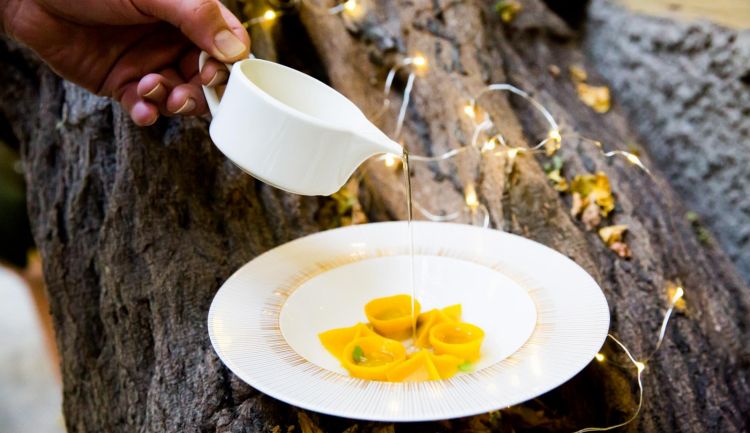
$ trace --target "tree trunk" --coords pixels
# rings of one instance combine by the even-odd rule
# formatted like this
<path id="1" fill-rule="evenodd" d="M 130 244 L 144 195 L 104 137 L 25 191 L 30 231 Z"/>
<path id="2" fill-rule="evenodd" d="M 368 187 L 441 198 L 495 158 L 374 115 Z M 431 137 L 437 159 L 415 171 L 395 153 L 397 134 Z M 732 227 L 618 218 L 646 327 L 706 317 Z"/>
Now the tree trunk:
<path id="1" fill-rule="evenodd" d="M 223 366 L 210 346 L 206 329 L 207 310 L 217 289 L 238 267 L 269 248 L 331 225 L 330 199 L 289 195 L 254 180 L 229 163 L 211 143 L 205 119 L 169 119 L 149 128 L 136 128 L 117 105 L 63 82 L 11 42 L 0 48 L 3 61 L 0 109 L 23 146 L 35 239 L 42 253 L 62 363 L 65 419 L 69 432 L 244 432 L 531 431 L 560 431 L 621 422 L 635 409 L 634 371 L 607 363 L 592 363 L 571 381 L 534 401 L 487 415 L 435 423 L 389 425 L 359 422 L 305 412 L 267 397 L 238 380 Z M 651 179 L 620 162 L 608 163 L 595 148 L 566 137 L 560 153 L 570 174 L 602 170 L 609 176 L 618 203 L 612 222 L 628 225 L 632 260 L 620 259 L 569 213 L 570 196 L 557 194 L 540 166 L 545 158 L 522 155 L 511 161 L 504 157 L 482 158 L 477 176 L 467 161 L 452 173 L 417 171 L 413 181 L 420 197 L 434 209 L 464 196 L 460 186 L 474 180 L 479 198 L 489 208 L 493 227 L 528 236 L 573 258 L 601 284 L 612 309 L 612 331 L 638 355 L 652 351 L 667 301 L 666 281 L 682 281 L 686 290 L 687 310 L 672 320 L 665 343 L 645 371 L 645 403 L 640 417 L 627 428 L 633 431 L 747 431 L 750 400 L 747 345 L 750 292 L 719 248 L 699 242 L 679 200 L 658 170 Z M 429 71 L 417 80 L 403 135 L 413 153 L 432 154 L 465 145 L 473 127 L 460 110 L 464 100 L 490 82 L 509 82 L 534 93 L 564 125 L 564 137 L 574 133 L 594 137 L 615 148 L 637 140 L 618 106 L 602 116 L 581 103 L 567 74 L 550 75 L 549 65 L 585 64 L 578 35 L 539 1 L 528 0 L 512 23 L 502 23 L 488 1 L 370 1 L 367 15 L 359 21 L 302 8 L 300 15 L 288 14 L 270 28 L 253 28 L 256 52 L 319 76 L 350 98 L 369 115 L 380 109 L 384 73 L 401 56 L 421 51 L 429 60 Z M 375 162 L 366 170 L 359 195 L 369 221 L 404 218 L 404 198 L 398 175 Z M 526 146 L 547 131 L 521 101 L 500 96 L 487 99 L 485 106 L 501 124 L 507 141 Z M 393 111 L 379 125 L 391 132 Z M 606 354 L 617 357 L 612 346 L 606 345 Z M 590 82 L 602 81 L 590 71 Z"/>
<path id="2" fill-rule="evenodd" d="M 701 215 L 746 281 L 750 281 L 750 32 L 722 28 L 709 22 L 687 23 L 666 21 L 661 18 L 629 12 L 611 1 L 598 0 L 592 3 L 590 25 L 587 33 L 588 47 L 597 66 L 605 75 L 617 92 L 633 126 L 645 138 L 648 151 L 689 207 Z M 736 8 L 745 7 L 745 28 L 750 28 L 750 3 L 737 1 Z M 726 7 L 736 22 L 743 16 L 740 11 Z M 659 1 L 651 0 L 643 3 L 655 6 Z M 715 6 L 715 1 L 704 4 Z"/>

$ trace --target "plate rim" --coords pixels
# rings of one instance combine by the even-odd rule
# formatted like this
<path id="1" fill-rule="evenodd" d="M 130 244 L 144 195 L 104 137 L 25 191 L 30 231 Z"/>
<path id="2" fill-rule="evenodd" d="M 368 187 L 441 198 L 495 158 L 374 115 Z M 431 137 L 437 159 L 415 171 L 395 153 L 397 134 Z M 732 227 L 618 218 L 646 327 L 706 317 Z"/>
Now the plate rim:
<path id="1" fill-rule="evenodd" d="M 535 247 L 546 250 L 583 273 L 598 290 L 599 300 L 606 313 L 606 327 L 602 326 L 602 331 L 597 343 L 593 346 L 597 348 L 590 360 L 582 361 L 567 374 L 556 376 L 557 380 L 548 381 L 543 390 L 530 392 L 531 396 L 520 396 L 508 404 L 504 404 L 499 407 L 489 408 L 483 406 L 473 410 L 438 415 L 432 414 L 417 415 L 413 413 L 385 414 L 375 417 L 371 414 L 359 413 L 328 407 L 324 408 L 290 393 L 285 394 L 255 380 L 224 353 L 220 347 L 215 334 L 215 325 L 217 303 L 223 288 L 236 276 L 256 261 L 277 253 L 282 249 L 292 248 L 300 243 L 309 242 L 311 238 L 330 236 L 332 232 L 363 230 L 375 227 L 407 225 L 406 221 L 385 221 L 342 227 L 312 233 L 274 247 L 258 255 L 241 266 L 222 282 L 219 288 L 215 293 L 208 311 L 207 320 L 209 339 L 216 355 L 230 371 L 248 385 L 268 396 L 291 405 L 314 412 L 358 420 L 386 422 L 423 422 L 472 416 L 493 410 L 522 403 L 557 388 L 579 374 L 594 358 L 595 353 L 601 348 L 605 341 L 611 324 L 611 314 L 605 294 L 601 287 L 585 269 L 566 255 L 544 244 L 516 234 L 496 229 L 478 227 L 464 224 L 443 222 L 414 221 L 413 224 L 421 226 L 451 226 L 451 229 L 490 233 L 494 236 L 506 236 Z M 345 380 L 352 382 L 372 382 L 354 378 L 344 377 Z M 387 384 L 388 387 L 398 387 L 401 383 L 374 382 Z M 539 307 L 534 299 L 538 314 Z M 339 375 L 338 373 L 328 371 L 332 374 Z M 515 352 L 523 350 L 523 346 Z"/>

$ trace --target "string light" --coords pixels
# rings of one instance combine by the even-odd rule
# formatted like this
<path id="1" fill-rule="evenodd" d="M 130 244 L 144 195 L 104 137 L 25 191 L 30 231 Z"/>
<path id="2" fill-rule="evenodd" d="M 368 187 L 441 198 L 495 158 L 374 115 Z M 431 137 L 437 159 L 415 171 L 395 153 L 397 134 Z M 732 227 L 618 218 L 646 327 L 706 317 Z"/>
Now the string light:
<path id="1" fill-rule="evenodd" d="M 464 104 L 463 111 L 469 118 L 474 119 L 476 118 L 475 104 L 474 103 L 470 101 L 470 102 L 465 105 Z"/>
<path id="2" fill-rule="evenodd" d="M 682 286 L 678 286 L 674 295 L 672 299 L 672 302 L 675 306 L 679 300 L 684 296 L 684 290 Z"/>
<path id="3" fill-rule="evenodd" d="M 418 53 L 412 59 L 412 63 L 416 66 L 420 68 L 426 67 L 427 63 L 427 62 L 426 58 L 422 55 Z"/>
<path id="4" fill-rule="evenodd" d="M 243 23 L 243 26 L 247 28 L 253 25 L 259 24 L 275 20 L 279 16 L 281 15 L 281 12 L 278 12 L 272 9 L 268 9 L 260 16 L 249 20 Z"/>
<path id="5" fill-rule="evenodd" d="M 509 148 L 505 151 L 508 157 L 511 162 L 515 160 L 516 156 L 520 154 L 525 150 L 522 148 L 512 147 L 514 148 Z"/>
<path id="6" fill-rule="evenodd" d="M 498 145 L 505 148 L 505 153 L 511 162 L 520 154 L 537 152 L 548 143 L 552 143 L 556 150 L 560 147 L 563 137 L 554 118 L 546 108 L 526 92 L 510 84 L 497 82 L 486 87 L 463 107 L 463 113 L 471 119 L 476 121 L 478 110 L 477 100 L 488 93 L 498 91 L 508 91 L 524 98 L 538 110 L 549 124 L 548 136 L 531 148 L 509 147 L 502 136 L 498 134 L 483 142 L 482 151 L 493 151 Z M 663 341 L 669 321 L 676 304 L 684 295 L 683 287 L 678 286 L 663 319 L 656 345 L 651 354 L 643 361 L 636 360 L 624 344 L 611 334 L 607 336 L 621 348 L 636 368 L 639 394 L 637 408 L 629 419 L 621 423 L 606 427 L 590 427 L 579 430 L 575 433 L 612 430 L 631 423 L 639 415 L 643 402 L 643 392 L 642 375 L 645 370 L 647 361 L 659 350 Z M 402 67 L 413 65 L 417 71 L 424 72 L 427 67 L 427 60 L 422 54 L 418 53 L 411 57 L 407 57 L 390 69 L 386 78 L 384 89 L 384 101 L 380 112 L 376 114 L 375 119 L 379 119 L 390 107 L 389 97 L 396 74 Z M 478 136 L 496 126 L 486 115 L 482 122 L 476 126 L 471 146 L 465 146 L 432 156 L 410 155 L 412 161 L 431 162 L 448 160 L 471 148 L 477 148 Z M 620 157 L 650 175 L 650 171 L 635 154 L 620 150 L 604 151 L 603 144 L 599 141 L 578 136 L 581 140 L 592 144 L 599 149 L 602 155 L 607 158 Z M 474 185 L 469 183 L 465 191 L 465 205 L 472 215 L 482 212 L 482 226 L 489 227 L 489 211 L 478 199 Z M 408 76 L 401 105 L 397 119 L 395 138 L 400 136 L 415 79 L 415 71 L 411 71 Z M 412 205 L 431 221 L 453 221 L 461 216 L 460 210 L 446 215 L 433 214 L 414 200 Z M 351 13 L 361 9 L 357 0 L 348 0 L 324 11 L 329 14 L 337 14 L 345 11 Z M 268 10 L 260 17 L 253 18 L 242 24 L 246 27 L 276 19 L 282 13 L 272 10 Z M 396 163 L 396 156 L 387 153 L 383 158 L 386 167 L 393 167 Z M 601 363 L 606 361 L 605 355 L 597 353 L 594 358 Z M 315 5 L 306 4 L 314 10 L 320 9 Z M 297 5 L 304 0 L 296 0 Z M 496 155 L 504 152 L 495 152 Z"/>
<path id="7" fill-rule="evenodd" d="M 358 16 L 361 8 L 358 0 L 347 0 L 332 7 L 323 9 L 315 4 L 302 0 L 293 0 L 287 4 L 296 8 L 303 3 L 311 10 L 318 13 L 333 15 L 340 14 L 344 12 L 352 16 Z M 268 9 L 260 16 L 249 19 L 242 24 L 246 28 L 255 25 L 272 21 L 282 15 L 283 11 L 280 10 Z"/>
<path id="8" fill-rule="evenodd" d="M 465 202 L 468 208 L 474 210 L 478 207 L 479 203 L 477 195 L 473 184 L 468 184 L 466 188 L 465 197 Z"/>
<path id="9" fill-rule="evenodd" d="M 512 162 L 519 155 L 527 152 L 535 153 L 548 144 L 552 144 L 556 150 L 561 146 L 563 136 L 557 123 L 549 111 L 527 93 L 509 84 L 502 83 L 489 85 L 463 107 L 463 113 L 473 120 L 477 118 L 478 107 L 476 101 L 485 94 L 492 91 L 509 91 L 526 99 L 538 110 L 549 124 L 547 137 L 531 148 L 509 147 L 500 133 L 484 141 L 481 147 L 482 151 L 494 150 L 499 145 L 505 148 L 504 152 Z M 646 369 L 646 363 L 662 345 L 668 324 L 676 304 L 684 295 L 683 287 L 677 286 L 668 309 L 665 314 L 655 348 L 649 356 L 641 361 L 637 360 L 625 345 L 610 333 L 607 337 L 615 342 L 624 352 L 635 368 L 638 388 L 638 404 L 632 416 L 621 423 L 605 427 L 590 427 L 579 430 L 576 433 L 612 430 L 629 424 L 638 417 L 643 405 L 643 387 L 642 376 Z M 448 160 L 472 148 L 476 148 L 481 134 L 492 129 L 495 125 L 486 115 L 482 122 L 476 125 L 470 146 L 465 146 L 432 156 L 410 155 L 410 160 L 428 162 Z M 626 151 L 616 150 L 605 152 L 603 144 L 596 140 L 584 139 L 596 147 L 605 158 L 622 157 L 630 163 L 650 175 L 650 171 L 646 168 L 637 156 Z M 474 215 L 479 208 L 483 211 L 483 227 L 489 227 L 489 213 L 486 207 L 479 202 L 474 185 L 470 183 L 465 190 L 465 207 Z M 395 75 L 398 69 L 406 64 L 420 65 L 421 61 L 414 61 L 416 57 L 396 65 L 388 72 L 384 92 L 384 102 L 380 115 L 387 111 L 389 104 L 389 97 Z M 397 122 L 397 130 L 400 134 L 403 123 L 403 114 L 408 103 L 413 85 L 413 71 L 408 78 Z M 446 215 L 434 215 L 415 201 L 414 206 L 428 219 L 434 221 L 451 221 L 457 219 L 462 213 L 456 212 Z M 600 363 L 606 362 L 605 354 L 597 353 L 594 359 Z M 494 154 L 502 154 L 502 151 Z"/>
<path id="10" fill-rule="evenodd" d="M 636 377 L 638 388 L 638 403 L 634 412 L 626 421 L 613 425 L 605 427 L 589 427 L 577 431 L 574 433 L 584 433 L 598 431 L 606 431 L 615 429 L 629 424 L 636 419 L 642 409 L 643 399 L 643 387 L 642 376 L 646 368 L 647 363 L 655 354 L 659 349 L 664 339 L 666 328 L 676 304 L 681 300 L 684 295 L 684 290 L 682 286 L 678 285 L 671 299 L 670 304 L 663 317 L 662 324 L 655 347 L 648 357 L 643 360 L 637 360 L 631 353 L 624 344 L 611 334 L 608 334 L 608 338 L 615 342 L 623 351 L 632 364 L 635 366 L 637 373 Z M 600 353 L 596 353 L 595 359 L 600 362 L 606 361 L 604 355 Z"/>
<path id="11" fill-rule="evenodd" d="M 553 129 L 549 131 L 548 136 L 549 139 L 558 142 L 558 143 L 562 141 L 562 136 L 560 135 L 560 131 L 556 129 Z"/>

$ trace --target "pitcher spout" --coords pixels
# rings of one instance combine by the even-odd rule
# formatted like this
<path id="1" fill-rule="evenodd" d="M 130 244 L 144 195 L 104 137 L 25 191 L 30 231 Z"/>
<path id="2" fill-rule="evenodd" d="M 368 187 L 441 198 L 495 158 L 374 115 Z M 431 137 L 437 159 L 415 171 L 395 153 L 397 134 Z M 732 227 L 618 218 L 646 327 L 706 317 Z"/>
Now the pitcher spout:
<path id="1" fill-rule="evenodd" d="M 382 154 L 392 154 L 397 158 L 401 158 L 403 154 L 403 147 L 368 122 L 367 125 L 349 133 L 349 141 L 345 151 L 340 154 L 340 169 L 338 173 L 338 180 L 339 186 L 343 186 L 355 170 L 366 160 L 375 155 Z"/>
<path id="2" fill-rule="evenodd" d="M 373 127 L 354 133 L 356 139 L 361 140 L 361 149 L 367 153 L 366 158 L 378 154 L 383 154 L 387 153 L 395 155 L 397 157 L 401 157 L 403 153 L 403 147 L 398 143 L 394 141 L 376 127 L 372 126 Z"/>

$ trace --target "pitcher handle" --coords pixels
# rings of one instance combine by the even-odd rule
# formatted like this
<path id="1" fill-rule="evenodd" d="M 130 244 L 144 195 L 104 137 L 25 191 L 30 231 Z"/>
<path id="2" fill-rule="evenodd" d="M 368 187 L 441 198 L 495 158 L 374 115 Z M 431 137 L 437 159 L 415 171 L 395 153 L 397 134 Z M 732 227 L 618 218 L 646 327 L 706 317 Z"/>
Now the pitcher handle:
<path id="1" fill-rule="evenodd" d="M 220 100 L 217 93 L 215 89 L 202 85 L 202 89 L 210 112 L 212 116 L 215 116 L 219 106 Z M 199 74 L 201 73 L 204 66 L 210 56 L 207 52 L 201 51 L 199 58 Z M 226 65 L 230 72 L 231 72 L 231 65 Z"/>
<path id="2" fill-rule="evenodd" d="M 218 110 L 220 102 L 218 95 L 215 89 L 202 85 L 202 89 L 210 112 L 213 117 Z M 201 51 L 199 58 L 199 74 L 200 74 L 206 62 L 211 56 L 205 51 Z M 233 64 L 225 64 L 225 65 L 231 74 Z M 254 59 L 255 57 L 251 52 L 247 58 Z"/>

